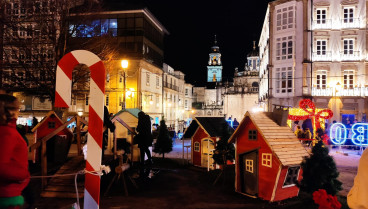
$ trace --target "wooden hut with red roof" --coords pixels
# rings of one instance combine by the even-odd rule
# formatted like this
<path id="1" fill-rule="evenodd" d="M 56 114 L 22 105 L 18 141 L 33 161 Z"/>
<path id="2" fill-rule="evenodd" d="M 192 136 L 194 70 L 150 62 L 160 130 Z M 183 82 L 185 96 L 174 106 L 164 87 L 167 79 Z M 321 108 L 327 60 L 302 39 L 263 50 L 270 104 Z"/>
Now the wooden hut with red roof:
<path id="1" fill-rule="evenodd" d="M 57 133 L 54 137 L 47 141 L 47 150 L 48 160 L 53 161 L 62 162 L 66 159 L 73 137 L 73 133 L 66 127 Z M 51 133 L 57 129 L 65 123 L 57 116 L 57 115 L 54 111 L 50 111 L 31 131 L 34 132 L 35 144 L 39 140 Z"/>
<path id="2" fill-rule="evenodd" d="M 185 138 L 191 138 L 191 146 L 192 148 L 191 157 L 193 165 L 197 166 L 211 169 L 215 169 L 214 161 L 212 157 L 214 150 L 216 146 L 216 142 L 220 139 L 221 135 L 223 132 L 223 126 L 224 124 L 228 125 L 224 117 L 195 117 L 189 126 L 186 130 L 183 136 Z"/>
<path id="3" fill-rule="evenodd" d="M 279 125 L 271 119 L 273 113 L 251 113 L 247 112 L 245 116 L 236 130 L 230 138 L 229 142 L 235 143 L 236 151 L 236 169 L 235 188 L 236 192 L 250 196 L 257 197 L 270 201 L 278 201 L 297 196 L 300 189 L 296 186 L 296 181 L 301 180 L 302 174 L 300 165 L 304 157 L 308 156 L 306 149 L 302 146 L 298 139 L 289 127 Z"/>

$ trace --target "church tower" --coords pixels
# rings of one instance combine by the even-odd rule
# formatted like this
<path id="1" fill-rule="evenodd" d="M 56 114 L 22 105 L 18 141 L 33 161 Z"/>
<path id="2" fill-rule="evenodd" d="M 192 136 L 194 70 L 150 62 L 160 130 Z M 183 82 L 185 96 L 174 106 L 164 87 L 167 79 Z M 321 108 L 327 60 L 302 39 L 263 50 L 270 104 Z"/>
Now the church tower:
<path id="1" fill-rule="evenodd" d="M 221 54 L 217 45 L 216 34 L 215 37 L 214 45 L 215 46 L 211 47 L 211 51 L 209 55 L 209 59 L 207 69 L 207 82 L 221 82 L 222 80 L 222 69 Z"/>

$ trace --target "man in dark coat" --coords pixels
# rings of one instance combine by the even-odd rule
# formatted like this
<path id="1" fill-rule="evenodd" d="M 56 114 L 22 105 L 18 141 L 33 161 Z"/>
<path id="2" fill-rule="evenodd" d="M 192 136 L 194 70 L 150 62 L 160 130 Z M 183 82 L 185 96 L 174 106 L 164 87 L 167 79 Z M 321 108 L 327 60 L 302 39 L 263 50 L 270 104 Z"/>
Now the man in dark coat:
<path id="1" fill-rule="evenodd" d="M 138 146 L 140 149 L 140 155 L 142 165 L 144 162 L 145 154 L 146 154 L 148 159 L 147 161 L 148 163 L 152 163 L 152 159 L 149 147 L 152 146 L 153 139 L 151 129 L 151 124 L 150 117 L 147 115 L 142 111 L 138 113 L 138 125 L 136 129 L 138 133 Z"/>
<path id="2" fill-rule="evenodd" d="M 104 152 L 107 146 L 108 142 L 108 130 L 110 130 L 110 132 L 114 132 L 115 128 L 115 125 L 111 122 L 110 117 L 110 115 L 107 107 L 105 105 L 104 108 L 104 117 L 103 124 L 106 129 L 103 133 L 103 138 L 102 155 L 102 160 L 104 157 Z"/>

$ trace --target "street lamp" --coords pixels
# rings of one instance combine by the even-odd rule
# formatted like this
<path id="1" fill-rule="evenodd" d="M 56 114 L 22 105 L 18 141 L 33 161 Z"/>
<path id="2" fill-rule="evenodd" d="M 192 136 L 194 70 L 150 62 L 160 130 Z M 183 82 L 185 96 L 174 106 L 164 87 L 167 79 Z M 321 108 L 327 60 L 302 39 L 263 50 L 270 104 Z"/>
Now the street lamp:
<path id="1" fill-rule="evenodd" d="M 128 67 L 128 60 L 122 60 L 121 63 L 121 65 L 123 69 L 123 80 L 124 78 L 123 83 L 124 87 L 123 88 L 123 102 L 122 109 L 125 109 L 126 107 L 126 70 Z"/>

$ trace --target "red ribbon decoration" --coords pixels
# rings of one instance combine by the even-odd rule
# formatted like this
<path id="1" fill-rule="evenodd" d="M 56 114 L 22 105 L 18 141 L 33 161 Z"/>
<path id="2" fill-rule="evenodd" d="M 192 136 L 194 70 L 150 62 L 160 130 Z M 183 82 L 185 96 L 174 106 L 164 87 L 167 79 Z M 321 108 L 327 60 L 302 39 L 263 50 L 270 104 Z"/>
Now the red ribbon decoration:
<path id="1" fill-rule="evenodd" d="M 304 99 L 299 102 L 299 107 L 307 113 L 309 114 L 307 115 L 300 116 L 292 115 L 288 115 L 288 119 L 291 120 L 305 120 L 309 118 L 313 118 L 312 122 L 313 124 L 311 125 L 315 125 L 317 131 L 320 127 L 319 119 L 321 118 L 325 119 L 329 119 L 333 117 L 333 112 L 329 109 L 324 109 L 317 112 L 316 111 L 315 104 L 309 99 Z M 323 116 L 322 114 L 327 112 L 327 116 Z M 308 108 L 311 109 L 313 110 L 311 111 L 309 111 Z"/>

